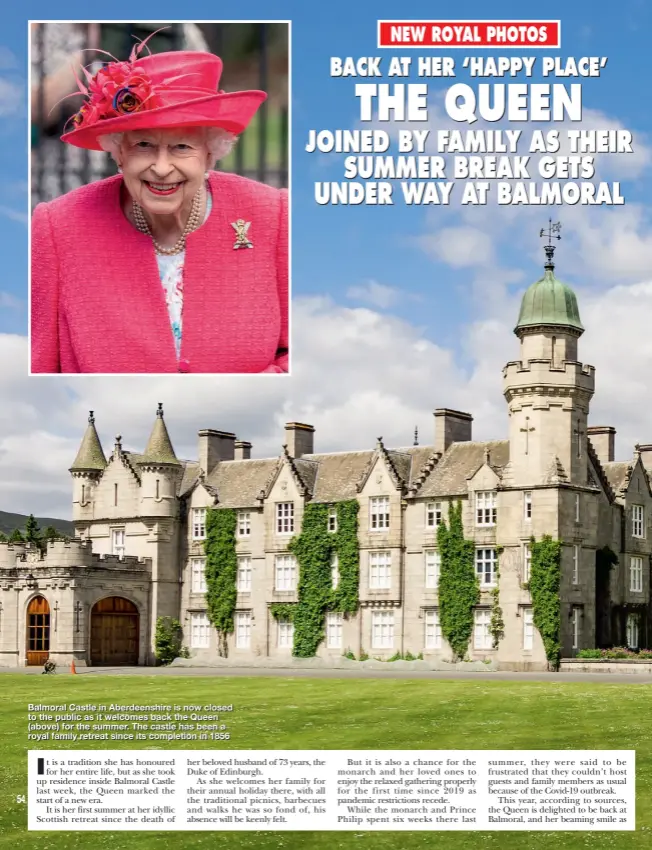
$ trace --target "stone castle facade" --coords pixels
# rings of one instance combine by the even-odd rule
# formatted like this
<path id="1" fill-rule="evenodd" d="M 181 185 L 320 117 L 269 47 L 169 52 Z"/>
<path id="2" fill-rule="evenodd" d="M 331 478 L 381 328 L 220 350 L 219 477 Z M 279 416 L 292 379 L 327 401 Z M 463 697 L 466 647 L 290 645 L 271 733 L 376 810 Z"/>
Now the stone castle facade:
<path id="1" fill-rule="evenodd" d="M 176 457 L 160 405 L 150 438 L 142 455 L 123 450 L 119 436 L 107 461 L 92 416 L 72 468 L 75 541 L 51 543 L 44 557 L 24 546 L 0 544 L 0 664 L 42 663 L 48 656 L 59 662 L 83 664 L 152 664 L 155 623 L 161 615 L 180 619 L 190 654 L 206 662 L 217 656 L 217 636 L 206 615 L 204 563 L 205 515 L 209 507 L 236 509 L 238 572 L 234 633 L 228 637 L 228 655 L 245 663 L 261 657 L 283 657 L 292 654 L 293 627 L 271 616 L 272 602 L 297 602 L 298 566 L 287 544 L 301 529 L 303 511 L 309 501 L 331 505 L 354 498 L 359 502 L 360 606 L 355 615 L 328 614 L 319 655 L 326 657 L 351 652 L 383 658 L 408 652 L 435 659 L 452 657 L 439 627 L 437 527 L 453 502 L 462 501 L 465 536 L 474 541 L 481 594 L 468 653 L 471 659 L 493 659 L 502 669 L 545 669 L 546 658 L 541 638 L 533 624 L 529 589 L 529 540 L 548 534 L 562 542 L 561 615 L 562 656 L 573 656 L 579 649 L 611 645 L 650 646 L 650 586 L 652 445 L 636 446 L 630 462 L 614 462 L 614 428 L 589 426 L 589 409 L 594 390 L 594 368 L 579 361 L 578 341 L 583 332 L 575 294 L 555 277 L 550 249 L 544 276 L 525 292 L 515 332 L 520 342 L 519 358 L 503 367 L 503 387 L 509 415 L 508 439 L 485 442 L 472 441 L 472 415 L 448 409 L 435 410 L 434 443 L 391 450 L 379 438 L 374 449 L 337 453 L 315 452 L 313 426 L 294 422 L 286 425 L 283 450 L 275 459 L 252 459 L 250 445 L 228 431 L 199 430 L 197 460 L 183 462 Z M 493 591 L 498 583 L 505 634 L 494 649 L 490 625 Z M 606 573 L 596 567 L 597 551 L 607 546 L 618 556 L 618 564 Z M 338 581 L 337 560 L 333 562 L 333 583 Z M 328 520 L 335 531 L 336 513 Z"/>

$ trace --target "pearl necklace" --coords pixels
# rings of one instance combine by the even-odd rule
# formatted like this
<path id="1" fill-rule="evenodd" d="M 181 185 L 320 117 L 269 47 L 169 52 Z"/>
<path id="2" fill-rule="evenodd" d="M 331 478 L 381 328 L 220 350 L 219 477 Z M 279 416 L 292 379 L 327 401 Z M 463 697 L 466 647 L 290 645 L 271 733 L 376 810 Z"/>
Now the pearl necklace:
<path id="1" fill-rule="evenodd" d="M 191 210 L 187 223 L 180 237 L 172 248 L 168 248 L 160 245 L 155 239 L 141 207 L 137 202 L 132 201 L 132 210 L 135 225 L 139 231 L 149 236 L 152 240 L 156 253 L 164 255 L 174 255 L 180 253 L 185 250 L 186 240 L 189 233 L 197 229 L 200 224 L 200 214 L 202 198 L 201 189 L 198 190 L 193 199 Z"/>

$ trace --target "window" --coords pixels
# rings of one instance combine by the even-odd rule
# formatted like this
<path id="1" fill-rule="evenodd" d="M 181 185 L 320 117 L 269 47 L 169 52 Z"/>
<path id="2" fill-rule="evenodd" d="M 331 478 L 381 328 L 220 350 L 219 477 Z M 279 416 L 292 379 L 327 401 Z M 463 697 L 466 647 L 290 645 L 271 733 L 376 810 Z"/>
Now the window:
<path id="1" fill-rule="evenodd" d="M 391 587 L 391 552 L 371 552 L 369 555 L 369 587 L 372 589 L 386 589 Z"/>
<path id="2" fill-rule="evenodd" d="M 294 531 L 294 505 L 291 501 L 284 503 L 278 503 L 276 506 L 276 534 L 292 534 Z"/>
<path id="3" fill-rule="evenodd" d="M 643 592 L 643 557 L 633 556 L 630 561 L 630 591 L 637 592 Z"/>
<path id="4" fill-rule="evenodd" d="M 575 522 L 578 523 L 580 522 L 580 494 L 575 494 Z"/>
<path id="5" fill-rule="evenodd" d="M 205 574 L 205 558 L 195 558 L 191 560 L 191 591 L 195 593 L 205 593 L 207 589 Z"/>
<path id="6" fill-rule="evenodd" d="M 293 648 L 293 642 L 294 626 L 292 622 L 282 620 L 278 622 L 278 648 Z"/>
<path id="7" fill-rule="evenodd" d="M 370 500 L 370 530 L 375 531 L 389 529 L 390 525 L 390 516 L 389 497 L 372 497 Z"/>
<path id="8" fill-rule="evenodd" d="M 643 538 L 645 537 L 644 528 L 644 507 L 641 505 L 632 505 L 632 534 L 634 537 Z"/>
<path id="9" fill-rule="evenodd" d="M 236 644 L 236 648 L 249 648 L 251 641 L 251 625 L 252 617 L 251 612 L 236 612 L 234 618 L 235 622 Z"/>
<path id="10" fill-rule="evenodd" d="M 439 552 L 434 550 L 429 550 L 425 552 L 425 588 L 436 589 L 438 586 L 441 562 L 441 557 Z"/>
<path id="11" fill-rule="evenodd" d="M 394 611 L 372 611 L 372 648 L 377 649 L 392 649 L 394 645 Z"/>
<path id="12" fill-rule="evenodd" d="M 573 562 L 572 583 L 575 585 L 579 584 L 580 553 L 581 549 L 579 545 L 573 545 Z"/>
<path id="13" fill-rule="evenodd" d="M 86 501 L 86 494 L 85 492 L 86 488 L 84 484 L 82 484 L 81 487 L 81 499 L 80 501 L 82 505 L 84 505 Z"/>
<path id="14" fill-rule="evenodd" d="M 629 614 L 626 623 L 626 639 L 628 648 L 633 649 L 639 649 L 639 614 Z"/>
<path id="15" fill-rule="evenodd" d="M 237 591 L 242 592 L 250 592 L 252 588 L 252 573 L 251 558 L 248 556 L 242 556 L 238 558 L 237 579 Z"/>
<path id="16" fill-rule="evenodd" d="M 532 492 L 524 492 L 524 520 L 529 522 L 532 518 Z"/>
<path id="17" fill-rule="evenodd" d="M 205 525 L 206 517 L 206 508 L 193 508 L 192 513 L 192 538 L 195 540 L 205 539 L 206 535 Z"/>
<path id="18" fill-rule="evenodd" d="M 205 612 L 192 612 L 190 615 L 190 644 L 192 648 L 208 648 L 210 639 L 210 623 Z"/>
<path id="19" fill-rule="evenodd" d="M 114 506 L 118 506 L 118 485 L 116 482 L 114 485 Z"/>
<path id="20" fill-rule="evenodd" d="M 343 622 L 343 617 L 342 613 L 330 612 L 327 615 L 326 629 L 327 633 L 327 647 L 335 649 L 342 648 Z"/>
<path id="21" fill-rule="evenodd" d="M 156 479 L 155 485 L 156 483 L 155 490 L 156 494 L 155 496 L 156 500 L 160 500 L 160 480 Z"/>
<path id="22" fill-rule="evenodd" d="M 581 627 L 581 610 L 575 606 L 572 611 L 572 649 L 580 649 Z"/>
<path id="23" fill-rule="evenodd" d="M 238 524 L 237 525 L 237 535 L 240 537 L 250 536 L 251 532 L 251 516 L 249 512 L 240 511 L 237 515 Z"/>
<path id="24" fill-rule="evenodd" d="M 480 586 L 495 586 L 496 554 L 495 549 L 476 549 L 476 571 L 480 581 Z"/>
<path id="25" fill-rule="evenodd" d="M 332 589 L 337 589 L 339 582 L 339 563 L 338 554 L 334 551 L 331 556 L 331 575 Z"/>
<path id="26" fill-rule="evenodd" d="M 124 557 L 125 553 L 125 529 L 112 529 L 111 534 L 112 548 L 111 550 L 113 555 L 117 555 L 119 557 Z"/>
<path id="27" fill-rule="evenodd" d="M 442 502 L 434 502 L 426 504 L 426 527 L 431 528 L 436 527 L 440 525 L 442 521 Z"/>
<path id="28" fill-rule="evenodd" d="M 337 516 L 337 508 L 330 508 L 328 514 L 328 532 L 334 533 L 338 531 Z"/>
<path id="29" fill-rule="evenodd" d="M 278 591 L 294 591 L 296 588 L 296 562 L 294 556 L 290 555 L 277 555 L 275 561 L 275 589 Z"/>
<path id="30" fill-rule="evenodd" d="M 493 639 L 490 630 L 491 612 L 486 609 L 480 609 L 474 611 L 474 649 L 491 649 L 493 646 Z"/>
<path id="31" fill-rule="evenodd" d="M 523 649 L 527 651 L 533 650 L 534 644 L 534 634 L 533 611 L 530 607 L 523 609 Z"/>
<path id="32" fill-rule="evenodd" d="M 527 543 L 523 543 L 523 583 L 529 583 L 531 576 L 531 544 Z"/>
<path id="33" fill-rule="evenodd" d="M 492 526 L 496 524 L 496 495 L 495 491 L 480 491 L 476 493 L 476 525 Z"/>
<path id="34" fill-rule="evenodd" d="M 434 610 L 425 611 L 425 649 L 440 649 L 442 645 L 442 637 L 439 616 L 439 612 Z"/>

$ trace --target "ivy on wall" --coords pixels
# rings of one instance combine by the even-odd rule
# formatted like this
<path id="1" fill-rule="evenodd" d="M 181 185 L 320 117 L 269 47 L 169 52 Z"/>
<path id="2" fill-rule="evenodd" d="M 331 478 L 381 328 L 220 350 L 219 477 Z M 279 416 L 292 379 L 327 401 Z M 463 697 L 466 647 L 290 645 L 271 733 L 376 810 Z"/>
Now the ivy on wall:
<path id="1" fill-rule="evenodd" d="M 236 526 L 237 520 L 236 511 L 232 509 L 209 509 L 206 514 L 206 537 L 204 547 L 206 558 L 205 572 L 207 589 L 206 596 L 208 618 L 215 628 L 218 636 L 218 651 L 220 655 L 226 657 L 228 653 L 227 636 L 234 631 L 234 613 L 237 596 L 237 586 Z"/>
<path id="2" fill-rule="evenodd" d="M 491 590 L 492 604 L 491 615 L 489 629 L 492 639 L 493 648 L 497 649 L 500 641 L 504 636 L 504 631 L 505 627 L 502 609 L 500 605 L 500 559 L 503 549 L 500 547 L 495 550 L 497 559 L 495 572 L 496 580 L 496 586 Z"/>
<path id="3" fill-rule="evenodd" d="M 442 521 L 438 528 L 437 539 L 441 560 L 439 583 L 439 603 L 441 631 L 457 658 L 462 659 L 466 656 L 473 629 L 474 609 L 480 599 L 479 583 L 475 567 L 475 543 L 464 538 L 462 518 L 462 505 L 459 501 L 450 506 L 448 522 Z"/>
<path id="4" fill-rule="evenodd" d="M 337 532 L 328 532 L 329 505 L 323 504 L 307 504 L 304 510 L 301 533 L 290 541 L 288 548 L 296 557 L 299 567 L 298 603 L 294 607 L 292 618 L 294 625 L 293 655 L 297 657 L 313 657 L 325 636 L 324 629 L 326 611 L 353 613 L 358 609 L 359 599 L 358 503 L 356 499 L 336 504 L 337 518 Z M 335 552 L 338 557 L 339 582 L 337 588 L 332 588 L 332 557 Z"/>
<path id="5" fill-rule="evenodd" d="M 272 603 L 269 607 L 270 612 L 274 619 L 278 621 L 294 622 L 294 616 L 296 609 L 296 603 Z"/>
<path id="6" fill-rule="evenodd" d="M 359 563 L 358 520 L 359 504 L 357 500 L 348 500 L 336 504 L 337 518 L 337 532 L 328 534 L 335 540 L 333 550 L 338 554 L 339 584 L 333 592 L 327 609 L 345 614 L 355 613 L 359 605 L 359 582 L 360 568 Z"/>
<path id="7" fill-rule="evenodd" d="M 545 535 L 538 542 L 531 538 L 531 564 L 529 588 L 532 600 L 533 621 L 542 638 L 548 662 L 552 669 L 558 669 L 561 655 L 561 608 L 560 595 L 562 543 L 549 535 Z"/>

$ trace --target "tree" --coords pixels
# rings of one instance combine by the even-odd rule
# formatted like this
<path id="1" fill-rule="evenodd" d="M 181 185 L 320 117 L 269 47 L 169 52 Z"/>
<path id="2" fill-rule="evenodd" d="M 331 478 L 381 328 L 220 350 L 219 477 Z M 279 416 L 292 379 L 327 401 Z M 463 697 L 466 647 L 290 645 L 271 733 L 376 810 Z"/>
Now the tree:
<path id="1" fill-rule="evenodd" d="M 19 529 L 14 529 L 10 534 L 8 542 L 11 543 L 25 543 L 25 539 L 23 535 Z"/>
<path id="2" fill-rule="evenodd" d="M 5 533 L 0 531 L 0 542 L 7 542 L 8 539 L 6 534 Z"/>
<path id="3" fill-rule="evenodd" d="M 30 514 L 25 525 L 25 541 L 35 546 L 39 546 L 41 542 L 41 532 L 38 523 L 33 514 Z"/>

